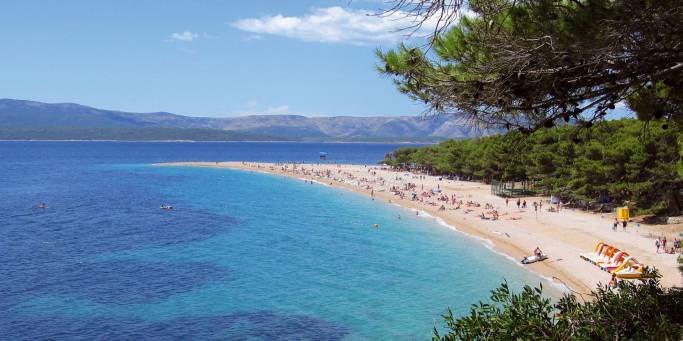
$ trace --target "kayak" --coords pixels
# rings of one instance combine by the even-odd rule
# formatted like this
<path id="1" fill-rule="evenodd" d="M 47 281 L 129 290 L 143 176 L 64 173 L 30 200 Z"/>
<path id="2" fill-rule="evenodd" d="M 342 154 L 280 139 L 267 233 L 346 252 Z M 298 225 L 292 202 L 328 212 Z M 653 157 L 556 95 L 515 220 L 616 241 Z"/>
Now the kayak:
<path id="1" fill-rule="evenodd" d="M 542 254 L 539 256 L 535 255 L 529 256 L 524 257 L 521 261 L 522 264 L 529 264 L 545 260 L 549 257 L 546 256 L 548 255 Z"/>

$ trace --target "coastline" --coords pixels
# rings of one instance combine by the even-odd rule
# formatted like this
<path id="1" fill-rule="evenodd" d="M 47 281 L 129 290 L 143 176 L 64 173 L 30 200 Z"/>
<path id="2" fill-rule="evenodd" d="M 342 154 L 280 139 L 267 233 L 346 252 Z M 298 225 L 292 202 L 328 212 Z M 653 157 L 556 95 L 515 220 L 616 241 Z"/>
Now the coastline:
<path id="1" fill-rule="evenodd" d="M 175 162 L 158 164 L 162 166 L 179 166 L 223 168 L 271 174 L 315 182 L 373 197 L 377 200 L 425 213 L 451 229 L 482 241 L 485 247 L 508 258 L 519 265 L 518 260 L 531 254 L 537 245 L 549 256 L 549 260 L 523 266 L 528 270 L 560 287 L 565 285 L 571 290 L 581 293 L 588 293 L 600 283 L 608 283 L 610 275 L 578 257 L 580 253 L 592 252 L 596 244 L 601 241 L 614 245 L 628 252 L 644 264 L 655 266 L 662 275 L 661 281 L 664 286 L 681 286 L 682 280 L 676 260 L 676 255 L 655 254 L 653 234 L 668 232 L 672 242 L 674 230 L 662 232 L 660 228 L 643 224 L 637 229 L 631 224 L 629 230 L 614 232 L 609 228 L 614 214 L 599 215 L 567 209 L 558 212 L 534 211 L 531 203 L 543 198 L 523 198 L 531 208 L 517 209 L 513 198 L 507 206 L 504 199 L 490 194 L 490 186 L 480 183 L 440 179 L 434 176 L 415 176 L 409 173 L 395 171 L 376 166 L 329 164 L 295 164 L 240 162 Z M 447 195 L 455 194 L 459 200 L 481 203 L 482 207 L 473 209 L 460 209 L 450 208 L 442 210 L 425 202 L 403 199 L 386 189 L 391 185 L 380 186 L 379 181 L 395 182 L 402 178 L 418 186 L 418 193 L 423 185 L 425 190 L 439 187 Z M 482 220 L 477 215 L 485 203 L 493 205 L 501 214 L 500 220 Z"/>

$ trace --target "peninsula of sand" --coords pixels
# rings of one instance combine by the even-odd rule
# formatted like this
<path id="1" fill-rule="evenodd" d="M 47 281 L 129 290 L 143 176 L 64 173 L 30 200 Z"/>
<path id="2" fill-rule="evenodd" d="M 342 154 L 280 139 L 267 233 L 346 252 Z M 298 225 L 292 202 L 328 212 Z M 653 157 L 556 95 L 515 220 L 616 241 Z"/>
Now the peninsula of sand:
<path id="1" fill-rule="evenodd" d="M 667 237 L 670 246 L 683 230 L 680 225 L 649 225 L 642 223 L 630 222 L 625 229 L 620 224 L 617 230 L 613 230 L 614 214 L 598 214 L 577 210 L 563 209 L 557 210 L 557 206 L 549 204 L 548 198 L 534 197 L 519 198 L 521 203 L 518 208 L 517 198 L 507 200 L 491 194 L 490 186 L 477 182 L 450 180 L 440 177 L 394 170 L 389 167 L 339 164 L 257 163 L 250 162 L 177 162 L 160 164 L 170 166 L 215 167 L 274 174 L 301 179 L 352 191 L 434 216 L 461 232 L 489 241 L 495 250 L 518 260 L 532 254 L 538 246 L 549 258 L 542 262 L 525 265 L 528 269 L 580 293 L 587 293 L 596 288 L 597 283 L 607 284 L 610 280 L 611 275 L 579 257 L 580 253 L 592 253 L 599 242 L 607 243 L 627 252 L 641 263 L 659 269 L 662 284 L 669 287 L 681 286 L 683 279 L 678 268 L 677 254 L 658 252 L 654 240 L 659 237 Z M 495 217 L 491 217 L 491 212 L 495 212 Z"/>

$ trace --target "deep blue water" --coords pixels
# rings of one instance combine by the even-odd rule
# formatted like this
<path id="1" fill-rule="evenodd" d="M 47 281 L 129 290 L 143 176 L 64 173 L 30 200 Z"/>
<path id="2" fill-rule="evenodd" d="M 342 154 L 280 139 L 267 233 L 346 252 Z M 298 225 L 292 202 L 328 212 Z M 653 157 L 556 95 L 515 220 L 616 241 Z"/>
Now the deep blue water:
<path id="1" fill-rule="evenodd" d="M 151 164 L 164 161 L 221 160 L 278 161 L 316 161 L 321 150 L 329 153 L 331 162 L 373 164 L 399 145 L 377 144 L 27 142 L 0 142 L 0 337 L 4 340 L 184 339 L 257 340 L 401 340 L 428 339 L 433 326 L 441 327 L 441 316 L 449 307 L 461 314 L 505 278 L 515 286 L 540 281 L 506 259 L 487 250 L 479 242 L 401 208 L 377 202 L 356 194 L 275 176 L 220 169 L 160 167 Z M 176 207 L 171 213 L 158 209 L 162 202 Z M 48 210 L 33 207 L 46 201 Z"/>

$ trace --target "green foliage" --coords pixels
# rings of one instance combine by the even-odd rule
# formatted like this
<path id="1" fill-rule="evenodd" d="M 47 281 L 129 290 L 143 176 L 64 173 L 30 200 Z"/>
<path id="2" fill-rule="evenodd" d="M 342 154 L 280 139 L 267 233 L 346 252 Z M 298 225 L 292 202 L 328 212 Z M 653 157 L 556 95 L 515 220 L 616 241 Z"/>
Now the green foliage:
<path id="1" fill-rule="evenodd" d="M 610 199 L 619 205 L 626 202 L 640 214 L 650 213 L 677 214 L 681 209 L 680 189 L 682 184 L 680 155 L 681 151 L 681 134 L 672 129 L 665 129 L 655 126 L 645 130 L 642 122 L 631 119 L 600 122 L 590 129 L 579 129 L 568 125 L 557 128 L 539 130 L 528 136 L 515 131 L 474 140 L 447 141 L 437 145 L 418 148 L 402 148 L 388 155 L 383 162 L 396 167 L 405 168 L 413 167 L 436 174 L 456 175 L 476 180 L 533 181 L 540 190 L 561 195 L 577 204 Z"/>
<path id="2" fill-rule="evenodd" d="M 376 52 L 380 62 L 378 71 L 392 79 L 400 91 L 416 101 L 423 102 L 431 112 L 463 115 L 479 124 L 529 132 L 574 120 L 588 126 L 601 119 L 623 100 L 643 119 L 662 119 L 683 122 L 683 70 L 681 36 L 683 32 L 683 8 L 679 0 L 479 0 L 448 2 L 421 0 L 416 3 L 396 0 L 407 11 L 417 12 L 416 17 L 441 21 L 465 4 L 473 15 L 452 21 L 435 35 L 430 46 L 417 48 L 401 44 L 394 50 Z"/>
<path id="3" fill-rule="evenodd" d="M 433 336 L 433 340 L 549 340 L 679 340 L 683 335 L 683 292 L 679 289 L 663 289 L 656 280 L 648 280 L 641 283 L 620 283 L 618 290 L 600 287 L 591 294 L 592 300 L 582 303 L 573 295 L 566 295 L 555 304 L 551 304 L 551 299 L 543 296 L 542 287 L 534 288 L 526 285 L 520 293 L 512 292 L 506 282 L 491 292 L 491 303 L 480 303 L 471 307 L 469 315 L 456 318 L 450 310 L 444 317 L 447 333 L 442 336 L 435 327 Z"/>

